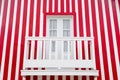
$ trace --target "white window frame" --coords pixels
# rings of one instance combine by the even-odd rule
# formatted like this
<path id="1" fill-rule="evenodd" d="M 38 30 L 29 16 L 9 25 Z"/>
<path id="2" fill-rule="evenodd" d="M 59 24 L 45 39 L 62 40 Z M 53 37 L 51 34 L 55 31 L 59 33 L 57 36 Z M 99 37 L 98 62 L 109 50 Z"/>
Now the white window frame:
<path id="1" fill-rule="evenodd" d="M 46 20 L 46 37 L 50 37 L 49 34 L 50 36 L 49 31 L 49 20 L 52 19 L 57 19 L 57 20 L 58 21 L 58 19 L 66 19 L 70 19 L 71 23 L 70 24 L 70 28 L 71 32 L 70 33 L 70 37 L 73 37 L 74 35 L 73 31 L 74 31 L 73 27 L 74 29 L 73 21 L 74 23 L 73 19 L 73 15 L 47 15 Z M 63 29 L 62 31 L 60 26 L 61 24 L 63 22 L 58 22 L 57 23 L 57 25 L 60 25 L 57 27 L 57 31 L 59 31 L 57 34 L 57 38 L 59 34 L 60 36 L 58 37 L 63 37 L 63 31 L 62 33 Z"/>

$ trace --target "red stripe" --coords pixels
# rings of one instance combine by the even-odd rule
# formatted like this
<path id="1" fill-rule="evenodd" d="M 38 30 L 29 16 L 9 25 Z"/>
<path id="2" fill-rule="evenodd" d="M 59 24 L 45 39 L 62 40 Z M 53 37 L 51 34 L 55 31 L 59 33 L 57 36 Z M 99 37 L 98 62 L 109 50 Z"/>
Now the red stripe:
<path id="1" fill-rule="evenodd" d="M 95 49 L 95 57 L 97 70 L 99 70 L 99 73 L 98 80 L 101 80 L 101 71 L 100 64 L 100 60 L 99 55 L 100 57 L 99 53 L 100 55 L 99 51 L 98 40 L 97 27 L 96 20 L 95 7 L 95 0 L 91 0 L 91 4 L 92 14 L 92 19 L 93 23 L 91 24 L 93 24 L 93 28 L 94 40 L 95 46 L 94 44 L 95 48 L 94 51 Z"/>
<path id="2" fill-rule="evenodd" d="M 69 13 L 70 11 L 70 0 L 66 0 L 66 12 Z"/>
<path id="3" fill-rule="evenodd" d="M 55 7 L 54 6 L 55 13 L 58 13 L 58 0 L 55 0 L 55 5 L 54 3 Z"/>
<path id="4" fill-rule="evenodd" d="M 25 44 L 24 46 L 25 41 L 26 27 L 26 22 L 27 18 L 26 20 L 27 14 L 27 10 L 28 0 L 24 0 L 24 7 L 23 16 L 23 20 L 22 24 L 23 22 L 22 27 L 22 34 L 21 38 L 22 36 L 21 42 L 20 49 L 21 47 L 20 52 L 20 60 L 19 73 L 19 78 L 17 79 L 22 80 L 22 79 L 21 75 L 20 70 L 24 69 L 22 68 L 23 66 L 23 62 L 24 54 L 23 54 L 24 52 L 24 48 Z"/>
<path id="5" fill-rule="evenodd" d="M 90 36 L 90 26 L 89 15 L 88 2 L 88 0 L 85 0 L 85 12 L 86 24 L 86 32 L 87 36 Z"/>
<path id="6" fill-rule="evenodd" d="M 52 0 L 49 0 L 49 13 L 52 13 L 52 5 L 55 5 L 53 4 L 52 4 Z"/>
<path id="7" fill-rule="evenodd" d="M 114 80 L 118 80 L 117 77 L 116 67 L 115 60 L 114 50 L 113 43 L 112 30 L 111 29 L 112 25 L 111 27 L 110 16 L 109 11 L 108 0 L 106 0 L 105 3 L 106 14 L 107 22 L 108 34 L 110 47 L 110 52 L 112 65 L 113 75 Z"/>
<path id="8" fill-rule="evenodd" d="M 116 6 L 116 3 L 114 2 L 112 2 L 113 15 L 115 27 L 114 26 L 115 30 L 115 31 L 117 43 L 118 50 L 119 62 L 120 64 L 120 32 L 119 34 L 120 31 L 118 27 L 119 27 L 118 22 L 119 24 L 118 20 L 116 8 L 115 4 Z"/>
<path id="9" fill-rule="evenodd" d="M 4 5 L 5 3 L 4 7 L 3 14 L 2 22 L 1 29 L 0 42 L 0 67 L 1 65 L 2 54 L 3 48 L 4 36 L 5 32 L 5 28 L 6 20 L 7 10 L 8 4 L 8 0 L 5 0 L 5 1 Z"/>
<path id="10" fill-rule="evenodd" d="M 39 36 L 39 32 L 40 32 L 39 30 L 40 26 L 39 28 L 40 24 L 40 10 L 41 6 L 40 8 L 41 4 L 41 1 L 39 0 L 37 0 L 37 7 L 36 20 L 36 36 Z"/>
<path id="11" fill-rule="evenodd" d="M 20 14 L 21 0 L 18 0 L 17 7 L 17 12 L 16 17 L 17 15 L 16 19 L 15 30 L 14 43 L 13 54 L 13 58 L 12 62 L 13 60 L 12 64 L 12 68 L 11 73 L 12 71 L 11 76 L 11 80 L 15 80 L 15 73 L 16 69 L 15 71 L 16 65 L 16 59 L 17 55 L 16 52 L 17 54 L 18 41 L 18 36 L 19 28 Z"/>
<path id="12" fill-rule="evenodd" d="M 108 80 L 109 80 L 109 75 L 108 64 L 107 57 L 106 46 L 105 37 L 104 26 L 105 28 L 103 20 L 102 8 L 101 1 L 99 0 L 98 1 L 99 14 L 100 26 L 101 37 L 102 41 L 102 49 L 103 57 L 104 65 L 105 75 L 105 79 Z"/>
<path id="13" fill-rule="evenodd" d="M 78 0 L 78 12 L 79 16 L 78 14 L 79 20 L 79 36 L 83 36 L 83 26 L 82 13 L 82 5 L 81 0 Z"/>
<path id="14" fill-rule="evenodd" d="M 64 13 L 64 0 L 60 0 L 61 2 L 60 1 L 61 5 L 60 4 L 61 11 L 59 12 Z"/>
<path id="15" fill-rule="evenodd" d="M 72 0 L 72 11 L 74 14 L 75 10 L 75 0 Z"/>
<path id="16" fill-rule="evenodd" d="M 29 36 L 33 36 L 32 35 L 33 30 L 32 32 L 33 29 L 33 20 L 34 8 L 34 0 L 31 0 L 30 7 L 30 14 L 29 18 L 30 16 L 29 23 Z"/>
<path id="17" fill-rule="evenodd" d="M 6 54 L 5 58 L 4 71 L 3 80 L 7 80 L 8 72 L 8 68 L 9 66 L 7 65 L 12 63 L 9 63 L 10 49 L 11 38 L 12 26 L 13 19 L 14 5 L 14 0 L 11 0 L 10 11 L 9 19 L 8 32 L 7 38 L 7 42 L 6 46 L 7 44 L 6 49 Z"/>

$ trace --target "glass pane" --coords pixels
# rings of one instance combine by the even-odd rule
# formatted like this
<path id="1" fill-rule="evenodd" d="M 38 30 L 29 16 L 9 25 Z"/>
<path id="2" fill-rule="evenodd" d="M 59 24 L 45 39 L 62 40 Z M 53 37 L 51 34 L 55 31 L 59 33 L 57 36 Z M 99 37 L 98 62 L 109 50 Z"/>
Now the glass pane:
<path id="1" fill-rule="evenodd" d="M 50 19 L 50 29 L 57 29 L 57 20 L 55 19 Z"/>
<path id="2" fill-rule="evenodd" d="M 68 19 L 64 19 L 63 22 L 63 29 L 70 29 L 70 20 Z"/>
<path id="3" fill-rule="evenodd" d="M 54 52 L 55 52 L 55 41 L 52 41 L 51 51 Z"/>
<path id="4" fill-rule="evenodd" d="M 63 30 L 63 36 L 65 37 L 69 37 L 70 35 L 70 30 Z"/>
<path id="5" fill-rule="evenodd" d="M 68 42 L 66 41 L 64 41 L 64 52 L 68 52 Z"/>
<path id="6" fill-rule="evenodd" d="M 50 37 L 56 37 L 57 35 L 57 30 L 50 30 L 49 34 L 50 32 Z"/>

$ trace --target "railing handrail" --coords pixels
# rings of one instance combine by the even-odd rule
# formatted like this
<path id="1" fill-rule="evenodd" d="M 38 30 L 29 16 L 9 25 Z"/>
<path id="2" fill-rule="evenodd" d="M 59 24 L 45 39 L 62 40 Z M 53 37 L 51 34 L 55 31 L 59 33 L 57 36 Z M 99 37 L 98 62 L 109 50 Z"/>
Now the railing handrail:
<path id="1" fill-rule="evenodd" d="M 26 40 L 74 40 L 72 41 L 77 40 L 93 40 L 95 38 L 93 37 L 26 37 Z"/>

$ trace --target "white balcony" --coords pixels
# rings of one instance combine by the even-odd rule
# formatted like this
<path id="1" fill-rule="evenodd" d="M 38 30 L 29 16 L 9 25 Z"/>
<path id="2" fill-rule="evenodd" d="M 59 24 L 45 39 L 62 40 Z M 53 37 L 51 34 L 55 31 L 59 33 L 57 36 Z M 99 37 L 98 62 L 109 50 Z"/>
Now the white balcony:
<path id="1" fill-rule="evenodd" d="M 69 37 L 63 38 L 58 38 L 36 37 L 26 37 L 25 45 L 24 58 L 23 70 L 21 70 L 21 75 L 24 76 L 30 76 L 37 75 L 35 76 L 46 75 L 67 75 L 90 76 L 98 76 L 98 70 L 96 70 L 95 56 L 94 49 L 94 38 L 90 37 L 83 37 L 75 38 L 77 37 L 71 38 L 67 38 Z M 37 46 L 36 48 L 35 44 L 36 42 Z M 74 69 L 77 68 L 78 68 L 78 70 Z M 41 68 L 45 68 L 44 70 Z M 83 57 L 84 54 L 84 59 Z M 36 55 L 36 59 L 35 57 Z"/>

